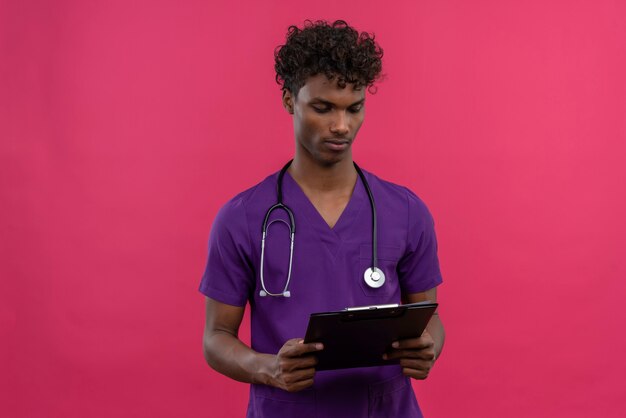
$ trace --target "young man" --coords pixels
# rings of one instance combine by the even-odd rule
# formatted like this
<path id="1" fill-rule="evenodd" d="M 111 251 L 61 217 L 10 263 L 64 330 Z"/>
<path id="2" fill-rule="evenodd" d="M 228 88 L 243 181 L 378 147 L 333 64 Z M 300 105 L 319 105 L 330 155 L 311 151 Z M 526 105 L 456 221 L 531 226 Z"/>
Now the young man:
<path id="1" fill-rule="evenodd" d="M 422 417 L 408 378 L 425 379 L 444 345 L 444 329 L 436 314 L 420 338 L 397 341 L 384 357 L 399 360 L 400 365 L 315 372 L 316 352 L 325 349 L 320 343 L 302 343 L 311 312 L 334 311 L 352 306 L 436 300 L 436 287 L 441 283 L 433 221 L 423 202 L 408 189 L 383 181 L 369 172 L 359 172 L 352 159 L 351 146 L 364 120 L 366 92 L 380 76 L 382 51 L 369 34 L 358 32 L 343 22 L 307 22 L 303 29 L 289 27 L 286 43 L 276 51 L 277 81 L 282 84 L 284 109 L 293 117 L 295 152 L 292 164 L 229 201 L 219 212 L 211 229 L 207 267 L 199 289 L 206 295 L 206 325 L 204 335 L 204 353 L 209 366 L 231 378 L 252 384 L 247 417 Z M 247 302 L 251 307 L 252 347 L 240 342 L 238 331 Z M 376 214 L 378 238 L 372 237 L 372 216 Z M 279 207 L 266 214 L 278 201 L 290 209 Z M 291 250 L 290 232 L 297 225 Z M 366 188 L 370 188 L 374 204 L 373 208 Z M 373 246 L 378 254 L 373 262 Z M 268 236 L 262 243 L 263 230 Z"/>

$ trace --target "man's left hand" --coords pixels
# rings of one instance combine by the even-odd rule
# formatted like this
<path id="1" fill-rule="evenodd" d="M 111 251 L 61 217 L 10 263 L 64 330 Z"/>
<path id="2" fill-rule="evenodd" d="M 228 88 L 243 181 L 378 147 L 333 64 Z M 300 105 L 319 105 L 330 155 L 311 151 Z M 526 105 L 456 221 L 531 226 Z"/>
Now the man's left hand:
<path id="1" fill-rule="evenodd" d="M 404 375 L 417 379 L 425 379 L 433 366 L 435 361 L 435 355 L 434 340 L 428 332 L 424 331 L 420 338 L 405 339 L 397 341 L 392 344 L 392 348 L 382 357 L 387 360 L 398 359 Z"/>

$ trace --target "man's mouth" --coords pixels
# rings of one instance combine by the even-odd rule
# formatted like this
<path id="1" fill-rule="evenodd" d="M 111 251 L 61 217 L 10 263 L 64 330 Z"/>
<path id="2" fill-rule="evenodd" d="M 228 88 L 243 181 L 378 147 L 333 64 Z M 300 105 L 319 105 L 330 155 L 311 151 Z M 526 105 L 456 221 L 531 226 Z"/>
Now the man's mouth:
<path id="1" fill-rule="evenodd" d="M 323 141 L 327 148 L 328 148 L 335 151 L 343 151 L 349 146 L 350 142 L 348 139 L 327 139 Z"/>
<path id="2" fill-rule="evenodd" d="M 329 140 L 323 141 L 327 148 L 333 151 L 344 151 L 350 145 L 350 141 L 346 139 L 331 139 Z"/>

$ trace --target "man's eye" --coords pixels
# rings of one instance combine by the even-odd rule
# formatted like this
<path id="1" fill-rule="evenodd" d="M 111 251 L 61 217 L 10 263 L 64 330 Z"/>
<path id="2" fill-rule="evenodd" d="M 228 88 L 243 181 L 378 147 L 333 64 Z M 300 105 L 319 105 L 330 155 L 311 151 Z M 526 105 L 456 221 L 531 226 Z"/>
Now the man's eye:
<path id="1" fill-rule="evenodd" d="M 358 113 L 362 110 L 363 106 L 362 105 L 358 105 L 360 106 L 357 106 L 349 108 L 349 111 L 352 113 Z"/>
<path id="2" fill-rule="evenodd" d="M 327 107 L 325 107 L 313 106 L 314 111 L 318 113 L 327 113 L 330 109 Z"/>

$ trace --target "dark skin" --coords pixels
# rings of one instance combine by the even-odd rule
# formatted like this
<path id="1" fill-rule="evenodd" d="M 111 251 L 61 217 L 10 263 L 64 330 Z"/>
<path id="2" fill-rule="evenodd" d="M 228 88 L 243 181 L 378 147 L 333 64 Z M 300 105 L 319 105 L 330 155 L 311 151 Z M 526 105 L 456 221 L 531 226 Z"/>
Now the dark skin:
<path id="1" fill-rule="evenodd" d="M 345 89 L 338 88 L 335 80 L 329 80 L 323 75 L 317 75 L 309 78 L 304 86 L 299 91 L 296 97 L 286 89 L 283 96 L 283 105 L 288 112 L 293 115 L 295 144 L 295 154 L 289 172 L 327 223 L 332 228 L 350 200 L 357 178 L 357 174 L 352 162 L 351 146 L 364 120 L 365 112 L 365 89 L 355 89 L 348 85 Z"/>
<path id="2" fill-rule="evenodd" d="M 335 80 L 329 80 L 324 74 L 310 77 L 298 92 L 297 96 L 286 90 L 283 95 L 283 106 L 293 117 L 296 148 L 293 162 L 289 169 L 290 173 L 331 229 L 349 202 L 357 180 L 357 174 L 353 166 L 351 146 L 364 120 L 365 112 L 365 90 L 348 85 L 343 89 L 338 87 Z M 224 304 L 206 297 L 206 319 L 203 342 L 205 357 L 209 365 L 219 372 L 236 380 L 249 383 L 270 385 L 290 392 L 300 391 L 312 385 L 315 377 L 316 352 L 324 348 L 320 343 L 304 344 L 302 338 L 287 340 L 276 355 L 256 352 L 239 340 L 238 332 L 244 313 L 244 308 Z M 438 315 L 434 315 L 421 337 L 396 341 L 384 357 L 390 359 L 399 359 L 404 374 L 416 379 L 425 379 L 442 349 L 445 337 L 444 329 Z M 403 295 L 403 302 L 436 301 L 436 288 L 425 292 Z"/>

